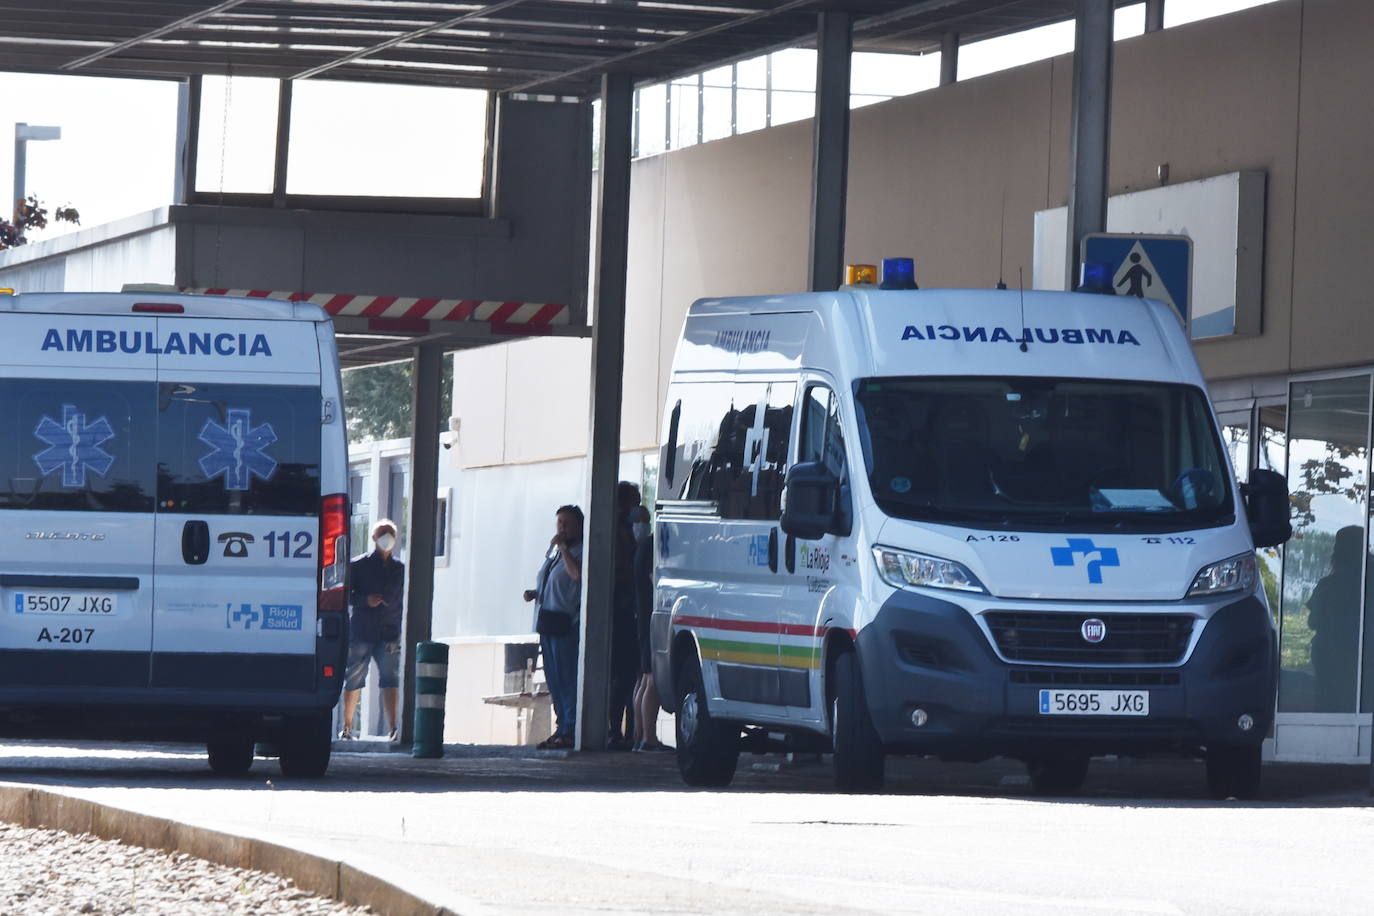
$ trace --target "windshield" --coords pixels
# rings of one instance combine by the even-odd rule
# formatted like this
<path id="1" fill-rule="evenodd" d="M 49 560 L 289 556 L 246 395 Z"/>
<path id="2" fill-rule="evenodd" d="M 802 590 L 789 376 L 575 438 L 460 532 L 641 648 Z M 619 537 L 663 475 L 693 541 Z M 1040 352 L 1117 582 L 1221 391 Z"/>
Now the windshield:
<path id="1" fill-rule="evenodd" d="M 1205 397 L 1197 388 L 1179 385 L 1075 379 L 1013 378 L 885 378 L 861 380 L 857 386 L 858 419 L 869 480 L 877 503 L 889 515 L 919 520 L 1034 527 L 1071 523 L 1104 528 L 1180 529 L 1228 523 L 1233 512 L 1225 461 Z"/>

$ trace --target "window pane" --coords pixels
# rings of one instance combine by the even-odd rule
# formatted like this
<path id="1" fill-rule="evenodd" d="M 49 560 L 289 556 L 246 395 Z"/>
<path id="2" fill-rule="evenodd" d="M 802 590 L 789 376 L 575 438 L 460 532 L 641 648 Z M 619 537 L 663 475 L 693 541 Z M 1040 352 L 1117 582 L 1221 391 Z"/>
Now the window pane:
<path id="1" fill-rule="evenodd" d="M 939 54 L 914 55 L 856 52 L 851 57 L 851 93 L 858 95 L 898 96 L 910 94 L 939 85 Z"/>
<path id="2" fill-rule="evenodd" d="M 273 188 L 279 85 L 277 80 L 263 78 L 207 76 L 203 77 L 198 139 L 196 190 L 205 192 L 248 193 L 271 193 Z M 336 141 L 338 134 L 334 124 L 330 136 Z"/>
<path id="3" fill-rule="evenodd" d="M 1364 554 L 1370 399 L 1368 376 L 1296 383 L 1290 388 L 1288 481 L 1292 500 L 1294 535 L 1284 549 L 1279 707 L 1281 711 L 1350 712 L 1355 711 L 1357 650 L 1361 611 L 1361 580 Z"/>
<path id="4" fill-rule="evenodd" d="M 768 56 L 762 56 L 753 59 L 742 61 L 736 64 L 735 80 L 737 88 L 758 89 L 766 89 L 768 76 L 767 69 Z"/>
<path id="5" fill-rule="evenodd" d="M 1240 480 L 1245 480 L 1248 475 L 1250 432 L 1248 414 L 1222 416 L 1222 434 L 1234 472 Z"/>
<path id="6" fill-rule="evenodd" d="M 661 499 L 715 500 L 713 466 L 723 462 L 723 456 L 717 456 L 717 445 L 723 433 L 730 431 L 732 418 L 731 387 L 728 383 L 701 383 L 676 386 L 670 394 L 669 402 L 675 405 L 669 416 L 669 427 L 662 464 Z"/>
<path id="7" fill-rule="evenodd" d="M 772 87 L 776 90 L 793 90 L 814 93 L 816 86 L 816 54 L 815 50 L 794 48 L 772 53 L 771 60 Z"/>
<path id="8" fill-rule="evenodd" d="M 709 141 L 730 136 L 732 132 L 732 90 L 728 88 L 714 88 L 707 86 L 703 91 L 703 119 L 702 140 Z"/>
<path id="9" fill-rule="evenodd" d="M 766 115 L 767 95 L 766 91 L 759 89 L 741 89 L 736 91 L 736 118 L 735 133 L 744 133 L 766 127 Z"/>
<path id="10" fill-rule="evenodd" d="M 839 480 L 844 481 L 846 464 L 843 434 L 839 423 L 838 402 L 833 393 L 823 386 L 811 386 L 806 401 L 802 440 L 798 461 L 821 461 Z"/>
<path id="11" fill-rule="evenodd" d="M 787 460 L 795 387 L 794 383 L 739 383 L 734 386 L 732 409 L 723 425 L 717 452 L 716 489 L 721 516 L 726 518 L 775 519 L 780 515 L 780 499 Z"/>
<path id="12" fill-rule="evenodd" d="M 639 142 L 637 152 L 637 156 L 647 156 L 659 154 L 665 151 L 666 110 L 667 87 L 662 84 L 642 88 L 638 93 L 638 118 Z"/>
<path id="13" fill-rule="evenodd" d="M 672 133 L 671 144 L 672 148 L 679 148 L 693 145 L 698 142 L 698 88 L 696 80 L 679 81 L 672 84 Z"/>
<path id="14" fill-rule="evenodd" d="M 147 431 L 154 427 L 154 383 L 73 381 L 54 379 L 7 379 L 0 383 L 0 509 L 152 512 L 155 461 Z"/>
<path id="15" fill-rule="evenodd" d="M 799 92 L 779 91 L 775 90 L 772 94 L 772 117 L 771 122 L 774 126 L 792 122 L 812 117 L 814 113 L 814 93 L 808 92 Z"/>
<path id="16" fill-rule="evenodd" d="M 164 511 L 182 513 L 277 515 L 318 515 L 320 492 L 320 392 L 317 387 L 213 384 L 164 383 L 159 386 L 158 467 L 158 507 Z"/>
<path id="17" fill-rule="evenodd" d="M 461 198 L 480 198 L 486 142 L 487 93 L 480 90 L 318 80 L 297 82 L 293 88 L 287 192 L 297 194 Z"/>

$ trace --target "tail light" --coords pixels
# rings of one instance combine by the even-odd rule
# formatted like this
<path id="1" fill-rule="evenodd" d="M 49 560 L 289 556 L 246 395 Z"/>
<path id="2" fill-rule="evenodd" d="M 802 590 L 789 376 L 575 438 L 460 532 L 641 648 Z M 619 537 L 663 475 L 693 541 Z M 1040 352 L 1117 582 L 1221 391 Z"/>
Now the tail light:
<path id="1" fill-rule="evenodd" d="M 344 611 L 346 606 L 346 576 L 349 562 L 347 497 L 341 493 L 323 497 L 321 502 L 320 521 L 319 586 L 318 606 L 319 611 Z"/>

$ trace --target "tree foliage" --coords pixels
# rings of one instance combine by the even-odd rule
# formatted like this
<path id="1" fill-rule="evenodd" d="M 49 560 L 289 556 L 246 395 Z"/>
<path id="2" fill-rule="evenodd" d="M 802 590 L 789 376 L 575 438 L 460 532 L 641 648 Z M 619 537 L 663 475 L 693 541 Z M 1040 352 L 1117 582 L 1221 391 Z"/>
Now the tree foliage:
<path id="1" fill-rule="evenodd" d="M 26 235 L 29 230 L 45 228 L 48 224 L 48 210 L 39 201 L 35 195 L 16 202 L 17 218 L 13 221 L 0 218 L 0 250 L 17 247 L 27 243 Z M 52 215 L 53 220 L 80 225 L 79 212 L 71 206 L 63 205 L 55 208 Z"/>
<path id="2" fill-rule="evenodd" d="M 411 409 L 413 359 L 397 362 L 346 370 L 343 374 L 344 397 L 349 441 L 353 443 L 410 437 L 412 428 Z M 446 354 L 441 378 L 441 422 L 452 414 L 453 354 Z"/>

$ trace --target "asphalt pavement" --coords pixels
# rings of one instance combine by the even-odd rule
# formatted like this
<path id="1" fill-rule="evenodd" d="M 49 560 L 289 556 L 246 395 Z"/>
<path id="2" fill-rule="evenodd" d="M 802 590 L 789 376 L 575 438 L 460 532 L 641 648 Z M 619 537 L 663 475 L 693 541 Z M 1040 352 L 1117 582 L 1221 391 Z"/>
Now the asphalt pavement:
<path id="1" fill-rule="evenodd" d="M 184 747 L 14 742 L 0 745 L 0 779 L 337 858 L 459 913 L 951 913 L 1368 913 L 1374 910 L 1374 871 L 1367 866 L 1374 843 L 1374 809 L 1367 767 L 1267 764 L 1263 800 L 1216 802 L 1207 796 L 1200 762 L 1095 760 L 1083 796 L 1048 800 L 1032 795 L 1022 767 L 1007 760 L 968 765 L 895 759 L 886 794 L 849 796 L 830 789 L 828 759 L 742 756 L 738 778 L 728 790 L 698 791 L 681 786 L 672 754 L 580 754 L 455 747 L 441 760 L 420 760 L 401 753 L 338 751 L 326 779 L 287 781 L 273 761 L 260 759 L 244 779 L 212 776 L 199 750 Z"/>

